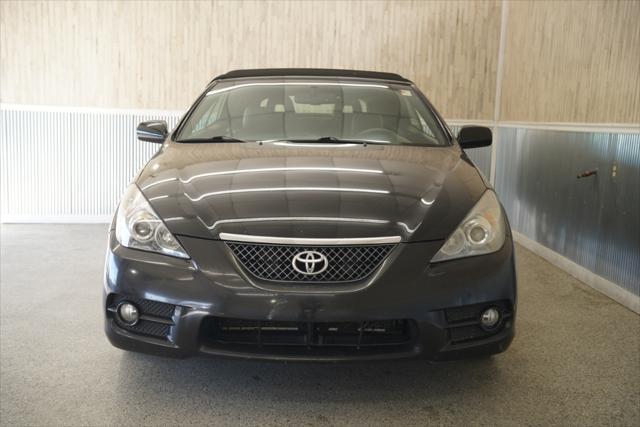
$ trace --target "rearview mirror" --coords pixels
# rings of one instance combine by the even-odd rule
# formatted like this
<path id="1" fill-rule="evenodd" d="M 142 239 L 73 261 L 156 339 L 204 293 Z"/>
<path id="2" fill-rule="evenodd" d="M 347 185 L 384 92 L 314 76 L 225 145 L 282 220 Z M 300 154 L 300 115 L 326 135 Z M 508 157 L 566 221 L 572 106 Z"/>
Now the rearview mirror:
<path id="1" fill-rule="evenodd" d="M 490 146 L 492 142 L 492 133 L 489 128 L 480 126 L 464 126 L 459 131 L 457 139 L 460 145 L 463 149 L 467 149 L 488 146 Z"/>
<path id="2" fill-rule="evenodd" d="M 136 130 L 137 134 L 137 138 L 142 141 L 152 142 L 157 143 L 163 143 L 166 138 L 168 134 L 168 130 L 166 121 L 150 121 L 146 122 L 143 122 L 139 124 Z"/>

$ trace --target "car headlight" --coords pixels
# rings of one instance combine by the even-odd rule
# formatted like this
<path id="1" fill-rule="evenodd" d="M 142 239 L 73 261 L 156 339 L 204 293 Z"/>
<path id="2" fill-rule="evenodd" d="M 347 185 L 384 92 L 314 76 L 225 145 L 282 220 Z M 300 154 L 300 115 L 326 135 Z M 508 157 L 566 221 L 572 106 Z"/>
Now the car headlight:
<path id="1" fill-rule="evenodd" d="M 190 257 L 157 215 L 136 185 L 132 184 L 127 189 L 118 208 L 115 228 L 117 241 L 125 247 L 154 252 L 186 259 Z"/>
<path id="2" fill-rule="evenodd" d="M 501 208 L 494 191 L 488 190 L 483 195 L 433 258 L 430 262 L 437 262 L 471 256 L 487 254 L 498 251 L 504 244 L 506 232 L 506 227 Z"/>

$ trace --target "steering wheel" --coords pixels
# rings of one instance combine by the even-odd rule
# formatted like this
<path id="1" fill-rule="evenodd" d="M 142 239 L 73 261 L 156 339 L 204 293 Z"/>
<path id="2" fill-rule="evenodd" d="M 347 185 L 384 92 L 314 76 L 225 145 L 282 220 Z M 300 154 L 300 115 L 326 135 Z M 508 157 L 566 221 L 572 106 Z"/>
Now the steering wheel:
<path id="1" fill-rule="evenodd" d="M 382 128 L 371 128 L 360 132 L 354 136 L 356 139 L 373 140 L 379 140 L 391 142 L 399 136 L 396 133 L 388 129 Z"/>

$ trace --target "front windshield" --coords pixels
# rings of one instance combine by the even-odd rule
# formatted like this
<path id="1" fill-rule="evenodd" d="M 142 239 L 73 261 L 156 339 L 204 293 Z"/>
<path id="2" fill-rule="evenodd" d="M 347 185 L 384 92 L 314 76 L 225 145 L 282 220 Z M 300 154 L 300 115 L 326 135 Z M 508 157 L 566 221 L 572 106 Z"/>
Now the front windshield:
<path id="1" fill-rule="evenodd" d="M 382 144 L 437 145 L 450 145 L 433 113 L 416 92 L 409 85 L 371 82 L 324 80 L 268 79 L 264 80 L 248 80 L 228 81 L 217 84 L 205 95 L 180 130 L 176 139 L 180 142 L 201 142 L 218 137 L 225 137 L 252 141 L 261 140 L 314 141 L 320 139 L 351 140 Z"/>

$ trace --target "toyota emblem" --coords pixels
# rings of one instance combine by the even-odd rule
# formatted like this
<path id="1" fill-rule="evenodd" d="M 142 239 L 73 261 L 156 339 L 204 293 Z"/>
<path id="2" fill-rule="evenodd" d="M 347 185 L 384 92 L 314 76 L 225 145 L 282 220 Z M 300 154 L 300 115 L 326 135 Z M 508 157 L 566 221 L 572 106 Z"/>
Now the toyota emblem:
<path id="1" fill-rule="evenodd" d="M 308 250 L 310 251 L 303 251 L 298 253 L 293 257 L 292 264 L 295 271 L 304 275 L 316 275 L 322 273 L 328 268 L 329 264 L 327 257 L 318 251 Z"/>

